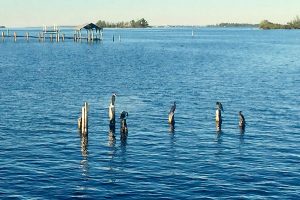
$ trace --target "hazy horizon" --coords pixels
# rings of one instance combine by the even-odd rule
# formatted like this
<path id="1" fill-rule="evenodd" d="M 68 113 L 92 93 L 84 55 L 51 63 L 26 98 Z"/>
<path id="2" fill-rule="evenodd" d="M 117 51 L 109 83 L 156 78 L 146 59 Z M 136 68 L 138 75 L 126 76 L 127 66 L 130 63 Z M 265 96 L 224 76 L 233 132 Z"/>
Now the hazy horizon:
<path id="1" fill-rule="evenodd" d="M 71 1 L 65 0 L 54 0 L 50 1 L 44 0 L 12 0 L 8 1 L 0 0 L 1 5 L 0 10 L 0 25 L 8 27 L 39 27 L 44 25 L 51 26 L 54 24 L 61 26 L 66 25 L 74 26 L 90 22 L 94 23 L 100 20 L 112 22 L 129 21 L 133 19 L 145 18 L 151 26 L 172 25 L 197 26 L 201 26 L 217 24 L 224 22 L 229 23 L 245 23 L 256 24 L 266 19 L 275 23 L 286 23 L 292 20 L 295 16 L 300 15 L 300 0 L 203 0 L 143 0 L 124 0 L 120 1 L 114 0 L 88 0 L 84 1 L 76 0 Z"/>

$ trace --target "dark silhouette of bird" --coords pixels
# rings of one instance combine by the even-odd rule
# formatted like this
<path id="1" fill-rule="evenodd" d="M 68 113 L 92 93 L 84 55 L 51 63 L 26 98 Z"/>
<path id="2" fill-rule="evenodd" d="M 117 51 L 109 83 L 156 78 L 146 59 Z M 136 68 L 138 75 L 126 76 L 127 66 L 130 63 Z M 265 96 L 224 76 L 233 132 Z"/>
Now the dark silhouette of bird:
<path id="1" fill-rule="evenodd" d="M 246 122 L 243 113 L 242 115 L 242 111 L 239 111 L 239 127 L 244 129 L 245 127 Z"/>
<path id="2" fill-rule="evenodd" d="M 121 138 L 127 138 L 128 131 L 127 124 L 127 120 L 126 120 L 128 116 L 128 112 L 124 111 L 122 111 L 122 113 L 120 115 L 121 123 L 120 121 L 121 125 L 120 131 L 121 133 Z"/>

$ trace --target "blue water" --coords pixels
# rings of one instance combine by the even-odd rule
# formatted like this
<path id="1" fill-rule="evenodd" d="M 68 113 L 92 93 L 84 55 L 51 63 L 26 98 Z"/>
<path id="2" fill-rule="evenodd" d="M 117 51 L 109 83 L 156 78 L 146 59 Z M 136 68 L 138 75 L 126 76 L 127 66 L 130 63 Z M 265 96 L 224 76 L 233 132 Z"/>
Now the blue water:
<path id="1" fill-rule="evenodd" d="M 67 41 L 63 43 L 39 42 L 35 39 L 30 40 L 20 39 L 15 43 L 11 39 L 0 40 L 0 142 L 0 198 L 28 199 L 168 199 L 300 199 L 300 96 L 300 31 L 263 31 L 255 29 L 213 29 L 203 28 L 194 30 L 195 36 L 191 36 L 191 29 L 172 29 L 104 29 L 104 42 L 91 44 Z M 108 112 L 110 97 L 113 92 L 117 93 L 116 104 L 117 114 L 126 109 L 129 114 L 127 121 L 129 131 L 127 140 L 121 142 L 118 121 L 114 140 L 109 137 Z M 88 138 L 80 136 L 77 130 L 77 121 L 84 101 L 89 102 L 89 131 Z M 224 108 L 222 132 L 216 132 L 215 121 L 215 101 L 221 101 Z M 173 102 L 177 102 L 175 131 L 171 132 L 167 120 L 168 112 Z M 241 109 L 247 121 L 245 133 L 241 134 L 238 125 L 238 113 Z M 111 41 L 115 34 L 115 42 Z M 117 41 L 121 34 L 121 42 Z"/>

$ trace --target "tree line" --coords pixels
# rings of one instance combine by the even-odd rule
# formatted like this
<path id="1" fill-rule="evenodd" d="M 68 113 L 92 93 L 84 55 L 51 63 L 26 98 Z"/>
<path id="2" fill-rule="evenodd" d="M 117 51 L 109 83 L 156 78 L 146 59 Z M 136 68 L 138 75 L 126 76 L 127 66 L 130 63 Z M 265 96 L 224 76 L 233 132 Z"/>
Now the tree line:
<path id="1" fill-rule="evenodd" d="M 208 27 L 217 27 L 232 28 L 247 27 L 258 27 L 259 24 L 255 24 L 243 23 L 219 23 L 221 24 L 212 25 L 208 25 Z"/>
<path id="2" fill-rule="evenodd" d="M 267 30 L 268 29 L 300 29 L 300 20 L 299 16 L 296 16 L 294 19 L 286 24 L 283 24 L 273 23 L 267 20 L 263 20 L 259 25 L 259 28 Z"/>
<path id="3" fill-rule="evenodd" d="M 132 20 L 128 22 L 123 22 L 125 21 L 115 23 L 103 21 L 104 20 L 100 20 L 95 24 L 98 26 L 104 28 L 145 28 L 149 27 L 148 21 L 143 18 L 142 18 L 138 20 Z"/>

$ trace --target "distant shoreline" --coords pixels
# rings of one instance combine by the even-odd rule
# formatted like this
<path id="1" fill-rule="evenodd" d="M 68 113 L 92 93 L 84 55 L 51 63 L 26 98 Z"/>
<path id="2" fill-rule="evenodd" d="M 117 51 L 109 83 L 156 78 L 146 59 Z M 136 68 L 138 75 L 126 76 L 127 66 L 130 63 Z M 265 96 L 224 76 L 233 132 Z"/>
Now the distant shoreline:
<path id="1" fill-rule="evenodd" d="M 218 28 L 258 28 L 259 26 L 259 24 L 255 24 L 243 23 L 219 23 L 221 24 L 212 25 L 208 25 L 205 27 Z"/>

